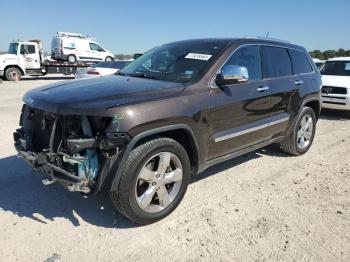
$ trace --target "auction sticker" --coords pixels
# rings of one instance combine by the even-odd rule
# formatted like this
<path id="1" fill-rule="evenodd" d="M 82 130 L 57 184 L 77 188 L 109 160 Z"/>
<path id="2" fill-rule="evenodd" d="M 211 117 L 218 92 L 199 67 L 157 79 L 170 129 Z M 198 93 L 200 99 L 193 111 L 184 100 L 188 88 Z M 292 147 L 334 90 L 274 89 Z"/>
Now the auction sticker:
<path id="1" fill-rule="evenodd" d="M 206 61 L 210 59 L 213 56 L 211 55 L 204 54 L 192 53 L 188 53 L 185 57 L 185 58 L 190 59 L 202 60 Z"/>

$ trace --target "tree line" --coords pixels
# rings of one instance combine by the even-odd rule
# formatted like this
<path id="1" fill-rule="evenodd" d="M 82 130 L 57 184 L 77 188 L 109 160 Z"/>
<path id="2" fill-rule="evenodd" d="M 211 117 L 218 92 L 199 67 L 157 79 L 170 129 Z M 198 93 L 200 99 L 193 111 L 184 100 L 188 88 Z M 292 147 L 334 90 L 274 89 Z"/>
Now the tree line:
<path id="1" fill-rule="evenodd" d="M 309 52 L 311 56 L 311 57 L 320 59 L 321 60 L 326 60 L 330 58 L 337 57 L 350 57 L 350 50 L 340 49 L 336 50 L 328 50 L 321 52 L 323 51 L 317 50 L 313 50 Z"/>

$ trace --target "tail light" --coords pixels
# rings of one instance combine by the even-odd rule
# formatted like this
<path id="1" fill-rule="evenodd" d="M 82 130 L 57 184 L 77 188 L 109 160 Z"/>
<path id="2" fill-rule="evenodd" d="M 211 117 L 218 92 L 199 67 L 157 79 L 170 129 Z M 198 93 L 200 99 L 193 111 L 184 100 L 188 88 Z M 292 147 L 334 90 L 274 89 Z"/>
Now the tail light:
<path id="1" fill-rule="evenodd" d="M 99 75 L 101 74 L 97 71 L 93 69 L 94 70 L 91 70 L 87 71 L 87 74 L 92 75 Z"/>

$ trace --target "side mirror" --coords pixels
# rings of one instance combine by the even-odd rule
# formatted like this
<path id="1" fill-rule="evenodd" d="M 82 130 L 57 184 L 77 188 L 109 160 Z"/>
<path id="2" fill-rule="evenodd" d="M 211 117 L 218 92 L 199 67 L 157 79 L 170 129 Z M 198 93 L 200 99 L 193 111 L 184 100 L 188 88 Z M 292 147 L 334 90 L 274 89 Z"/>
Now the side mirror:
<path id="1" fill-rule="evenodd" d="M 248 70 L 247 68 L 243 66 L 232 65 L 228 65 L 223 67 L 221 71 L 216 77 L 216 83 L 218 86 L 223 85 L 242 83 L 248 81 L 249 77 Z"/>

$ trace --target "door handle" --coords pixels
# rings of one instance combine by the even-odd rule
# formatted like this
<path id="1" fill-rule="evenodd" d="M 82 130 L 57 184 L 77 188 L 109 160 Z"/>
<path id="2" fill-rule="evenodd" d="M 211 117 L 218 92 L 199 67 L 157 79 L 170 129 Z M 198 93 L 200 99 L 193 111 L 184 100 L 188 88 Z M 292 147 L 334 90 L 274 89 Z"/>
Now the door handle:
<path id="1" fill-rule="evenodd" d="M 297 80 L 293 83 L 295 83 L 295 85 L 300 85 L 304 83 L 304 81 L 302 80 Z"/>
<path id="2" fill-rule="evenodd" d="M 268 86 L 260 86 L 262 87 L 258 87 L 257 90 L 259 92 L 263 92 L 268 90 L 271 88 Z"/>

